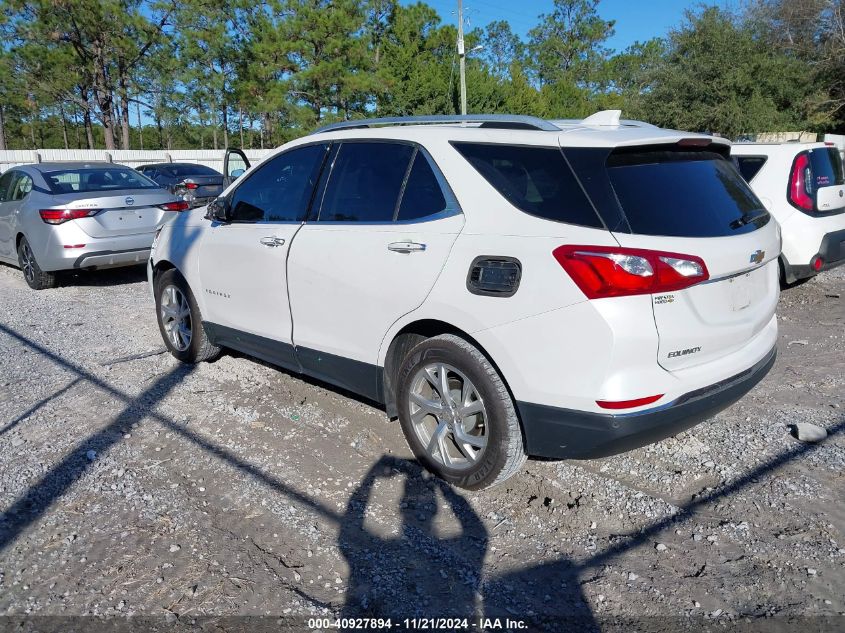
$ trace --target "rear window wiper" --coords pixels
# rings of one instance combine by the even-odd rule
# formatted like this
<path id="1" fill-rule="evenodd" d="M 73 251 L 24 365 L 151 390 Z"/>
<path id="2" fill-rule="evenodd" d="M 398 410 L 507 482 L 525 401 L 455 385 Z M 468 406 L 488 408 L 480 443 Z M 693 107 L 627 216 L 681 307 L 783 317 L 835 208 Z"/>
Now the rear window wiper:
<path id="1" fill-rule="evenodd" d="M 765 209 L 759 209 L 757 210 L 751 211 L 744 214 L 739 218 L 733 221 L 728 225 L 733 229 L 738 229 L 744 226 L 752 223 L 769 215 Z"/>

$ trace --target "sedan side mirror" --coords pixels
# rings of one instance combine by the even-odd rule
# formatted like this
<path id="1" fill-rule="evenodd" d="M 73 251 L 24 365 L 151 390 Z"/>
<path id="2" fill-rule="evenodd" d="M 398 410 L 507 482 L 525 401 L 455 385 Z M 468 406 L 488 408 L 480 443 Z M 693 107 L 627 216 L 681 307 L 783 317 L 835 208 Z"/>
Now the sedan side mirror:
<path id="1" fill-rule="evenodd" d="M 226 223 L 230 222 L 230 210 L 228 198 L 223 197 L 218 197 L 210 203 L 207 208 L 206 218 L 214 221 Z"/>

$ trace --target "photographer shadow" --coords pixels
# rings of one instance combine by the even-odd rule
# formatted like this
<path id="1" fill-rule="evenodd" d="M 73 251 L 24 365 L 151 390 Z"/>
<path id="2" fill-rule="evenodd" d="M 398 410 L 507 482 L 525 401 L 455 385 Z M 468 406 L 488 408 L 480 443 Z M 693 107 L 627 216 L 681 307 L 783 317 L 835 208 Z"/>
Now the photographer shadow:
<path id="1" fill-rule="evenodd" d="M 340 527 L 339 547 L 349 566 L 349 587 L 342 617 L 405 618 L 437 617 L 474 618 L 480 614 L 480 594 L 481 572 L 488 541 L 487 530 L 471 506 L 446 483 L 429 475 L 416 463 L 384 455 L 374 464 L 350 498 Z M 373 497 L 374 490 L 395 477 L 402 477 L 402 491 L 399 503 L 401 522 L 399 526 L 387 524 L 395 514 L 390 507 L 383 510 Z M 438 493 L 445 503 L 442 507 L 452 512 L 460 525 L 459 534 L 439 535 L 441 524 L 435 521 L 438 513 Z"/>
<path id="2" fill-rule="evenodd" d="M 342 617 L 392 618 L 394 622 L 407 618 L 467 618 L 471 623 L 490 618 L 521 620 L 533 629 L 539 625 L 545 630 L 564 629 L 574 624 L 582 631 L 596 630 L 591 612 L 581 592 L 576 568 L 564 559 L 487 580 L 483 579 L 483 568 L 489 542 L 489 534 L 483 522 L 467 501 L 445 482 L 430 475 L 415 462 L 384 456 L 374 464 L 350 498 L 340 526 L 339 547 L 349 566 L 349 584 Z M 400 525 L 389 525 L 394 515 L 389 486 L 384 490 L 380 484 L 401 477 L 402 493 L 398 502 L 401 519 Z M 380 497 L 389 503 L 386 507 L 379 503 Z M 377 500 L 373 493 L 377 488 L 381 494 Z M 441 510 L 445 520 L 437 520 Z"/>

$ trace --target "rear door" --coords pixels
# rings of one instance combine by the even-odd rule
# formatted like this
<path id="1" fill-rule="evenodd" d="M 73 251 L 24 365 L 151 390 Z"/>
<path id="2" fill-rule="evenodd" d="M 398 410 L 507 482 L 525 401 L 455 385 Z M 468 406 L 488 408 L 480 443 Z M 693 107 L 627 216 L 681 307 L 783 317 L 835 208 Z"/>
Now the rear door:
<path id="1" fill-rule="evenodd" d="M 453 195 L 425 150 L 407 143 L 358 141 L 335 145 L 312 216 L 301 229 L 292 247 L 288 265 L 289 288 L 297 357 L 305 370 L 334 384 L 378 398 L 376 365 L 379 348 L 388 329 L 397 319 L 421 305 L 435 282 L 464 223 Z"/>
<path id="2" fill-rule="evenodd" d="M 630 231 L 616 230 L 614 236 L 621 246 L 657 250 L 700 257 L 706 264 L 709 280 L 686 289 L 652 296 L 654 315 L 659 337 L 658 362 L 668 371 L 690 367 L 723 357 L 743 347 L 771 322 L 779 295 L 777 260 L 780 248 L 779 229 L 731 162 L 721 152 L 708 149 L 658 146 L 618 150 L 610 154 L 606 164 L 609 181 Z"/>

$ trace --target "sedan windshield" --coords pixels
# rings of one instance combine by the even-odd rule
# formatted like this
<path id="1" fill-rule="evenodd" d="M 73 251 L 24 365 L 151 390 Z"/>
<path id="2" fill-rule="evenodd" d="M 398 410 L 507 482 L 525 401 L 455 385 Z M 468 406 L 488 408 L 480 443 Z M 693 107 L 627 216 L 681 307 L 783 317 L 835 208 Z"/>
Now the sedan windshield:
<path id="1" fill-rule="evenodd" d="M 92 192 L 104 192 L 116 190 L 135 189 L 156 189 L 161 188 L 158 184 L 134 170 L 124 167 L 114 166 L 116 167 L 67 169 L 48 172 L 43 174 L 53 194 Z"/>

